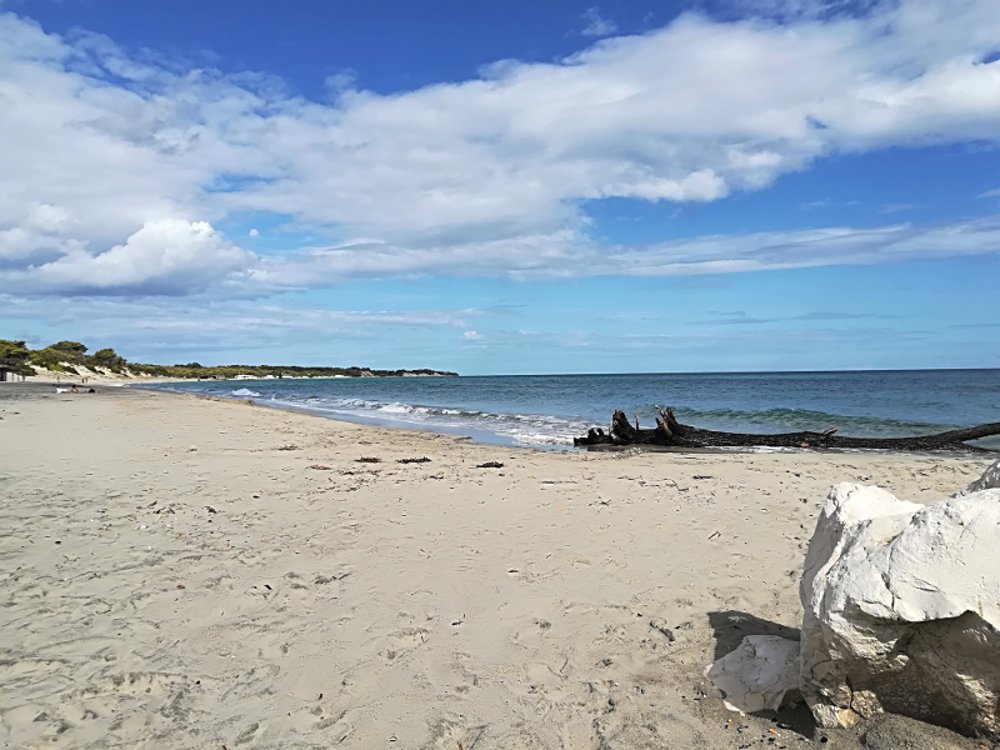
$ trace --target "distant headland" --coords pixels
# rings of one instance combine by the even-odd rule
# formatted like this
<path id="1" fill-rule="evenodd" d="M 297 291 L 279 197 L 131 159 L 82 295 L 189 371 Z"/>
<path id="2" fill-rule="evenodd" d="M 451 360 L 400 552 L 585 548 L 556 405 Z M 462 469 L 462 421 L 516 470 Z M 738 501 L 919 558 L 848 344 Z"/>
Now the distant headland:
<path id="1" fill-rule="evenodd" d="M 0 339 L 0 380 L 21 379 L 27 377 L 43 377 L 49 379 L 76 378 L 94 378 L 119 380 L 160 378 L 165 379 L 261 379 L 347 377 L 428 377 L 457 376 L 456 372 L 435 370 L 426 368 L 387 370 L 358 366 L 338 367 L 312 367 L 285 365 L 232 365 L 206 366 L 196 362 L 184 364 L 164 365 L 130 362 L 110 348 L 100 349 L 89 355 L 87 345 L 73 341 L 61 341 L 41 349 L 32 350 L 22 341 Z"/>

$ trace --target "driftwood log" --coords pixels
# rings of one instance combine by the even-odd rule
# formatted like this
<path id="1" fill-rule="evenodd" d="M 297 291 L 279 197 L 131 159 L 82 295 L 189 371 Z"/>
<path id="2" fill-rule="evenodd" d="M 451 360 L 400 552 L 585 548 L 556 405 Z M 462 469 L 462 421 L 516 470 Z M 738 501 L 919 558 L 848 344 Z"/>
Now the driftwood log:
<path id="1" fill-rule="evenodd" d="M 709 430 L 681 424 L 676 419 L 672 410 L 657 408 L 656 428 L 639 429 L 637 417 L 634 427 L 622 411 L 615 410 L 609 433 L 600 428 L 591 428 L 586 436 L 574 438 L 574 445 L 588 447 L 633 446 L 657 446 L 691 448 L 734 447 L 775 447 L 825 449 L 876 449 L 904 451 L 988 450 L 977 446 L 966 445 L 966 442 L 1000 434 L 1000 422 L 991 423 L 929 435 L 893 438 L 868 438 L 836 436 L 837 428 L 832 427 L 822 432 L 795 432 L 775 434 L 753 434 Z"/>

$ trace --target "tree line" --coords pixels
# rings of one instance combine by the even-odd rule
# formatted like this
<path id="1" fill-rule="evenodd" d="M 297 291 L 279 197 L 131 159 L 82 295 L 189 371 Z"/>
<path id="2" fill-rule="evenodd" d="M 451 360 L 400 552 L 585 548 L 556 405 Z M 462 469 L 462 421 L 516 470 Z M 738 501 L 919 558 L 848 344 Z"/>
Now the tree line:
<path id="1" fill-rule="evenodd" d="M 111 348 L 102 348 L 88 355 L 88 347 L 80 342 L 61 341 L 38 350 L 31 350 L 24 341 L 0 339 L 0 369 L 25 377 L 35 376 L 37 368 L 70 376 L 81 374 L 81 368 L 125 375 L 138 375 L 198 379 L 224 379 L 244 375 L 259 377 L 321 377 L 340 376 L 357 377 L 423 375 L 453 376 L 458 373 L 423 368 L 412 370 L 383 370 L 357 366 L 343 367 L 313 367 L 274 365 L 236 365 L 204 366 L 196 361 L 185 364 L 163 365 L 129 362 Z"/>

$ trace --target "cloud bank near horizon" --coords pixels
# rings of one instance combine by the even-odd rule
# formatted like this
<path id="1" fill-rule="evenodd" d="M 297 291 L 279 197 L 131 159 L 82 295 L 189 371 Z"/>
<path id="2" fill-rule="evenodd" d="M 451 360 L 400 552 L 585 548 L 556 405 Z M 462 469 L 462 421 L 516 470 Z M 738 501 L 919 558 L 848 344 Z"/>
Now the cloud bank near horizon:
<path id="1" fill-rule="evenodd" d="M 991 253 L 1000 250 L 1000 217 L 928 225 L 890 224 L 876 228 L 836 227 L 701 237 L 636 245 L 608 244 L 593 237 L 587 203 L 609 199 L 685 204 L 717 201 L 739 192 L 759 191 L 825 157 L 887 148 L 1000 141 L 1000 60 L 995 59 L 1000 17 L 992 0 L 874 3 L 862 17 L 801 12 L 780 22 L 762 13 L 727 22 L 692 12 L 646 34 L 607 38 L 554 63 L 498 61 L 467 81 L 390 94 L 365 91 L 346 79 L 325 103 L 297 97 L 283 82 L 259 73 L 229 74 L 131 55 L 107 38 L 83 32 L 64 37 L 47 33 L 31 20 L 0 12 L 0 140 L 0 292 L 23 295 L 188 295 L 245 296 L 328 285 L 347 279 L 419 275 L 539 277 L 721 273 Z M 225 235 L 220 226 L 262 214 L 315 239 L 256 254 Z"/>

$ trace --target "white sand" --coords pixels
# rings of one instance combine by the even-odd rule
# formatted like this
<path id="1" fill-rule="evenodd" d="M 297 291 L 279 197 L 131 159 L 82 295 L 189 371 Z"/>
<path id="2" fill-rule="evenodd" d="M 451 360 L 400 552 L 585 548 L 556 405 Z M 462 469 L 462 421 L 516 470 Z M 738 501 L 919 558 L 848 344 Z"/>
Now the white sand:
<path id="1" fill-rule="evenodd" d="M 871 482 L 918 501 L 940 498 L 973 480 L 988 461 L 899 456 L 729 455 L 547 453 L 477 445 L 431 434 L 364 427 L 241 404 L 114 390 L 6 401 L 0 385 L 0 553 L 3 581 L 0 614 L 0 740 L 4 747 L 253 748 L 735 748 L 767 724 L 742 719 L 728 727 L 721 701 L 702 676 L 704 666 L 747 634 L 798 625 L 797 576 L 819 503 L 836 480 Z M 504 462 L 502 470 L 475 468 L 490 459 Z M 424 456 L 430 463 L 398 464 L 397 459 Z M 788 748 L 802 741 L 781 729 Z"/>

